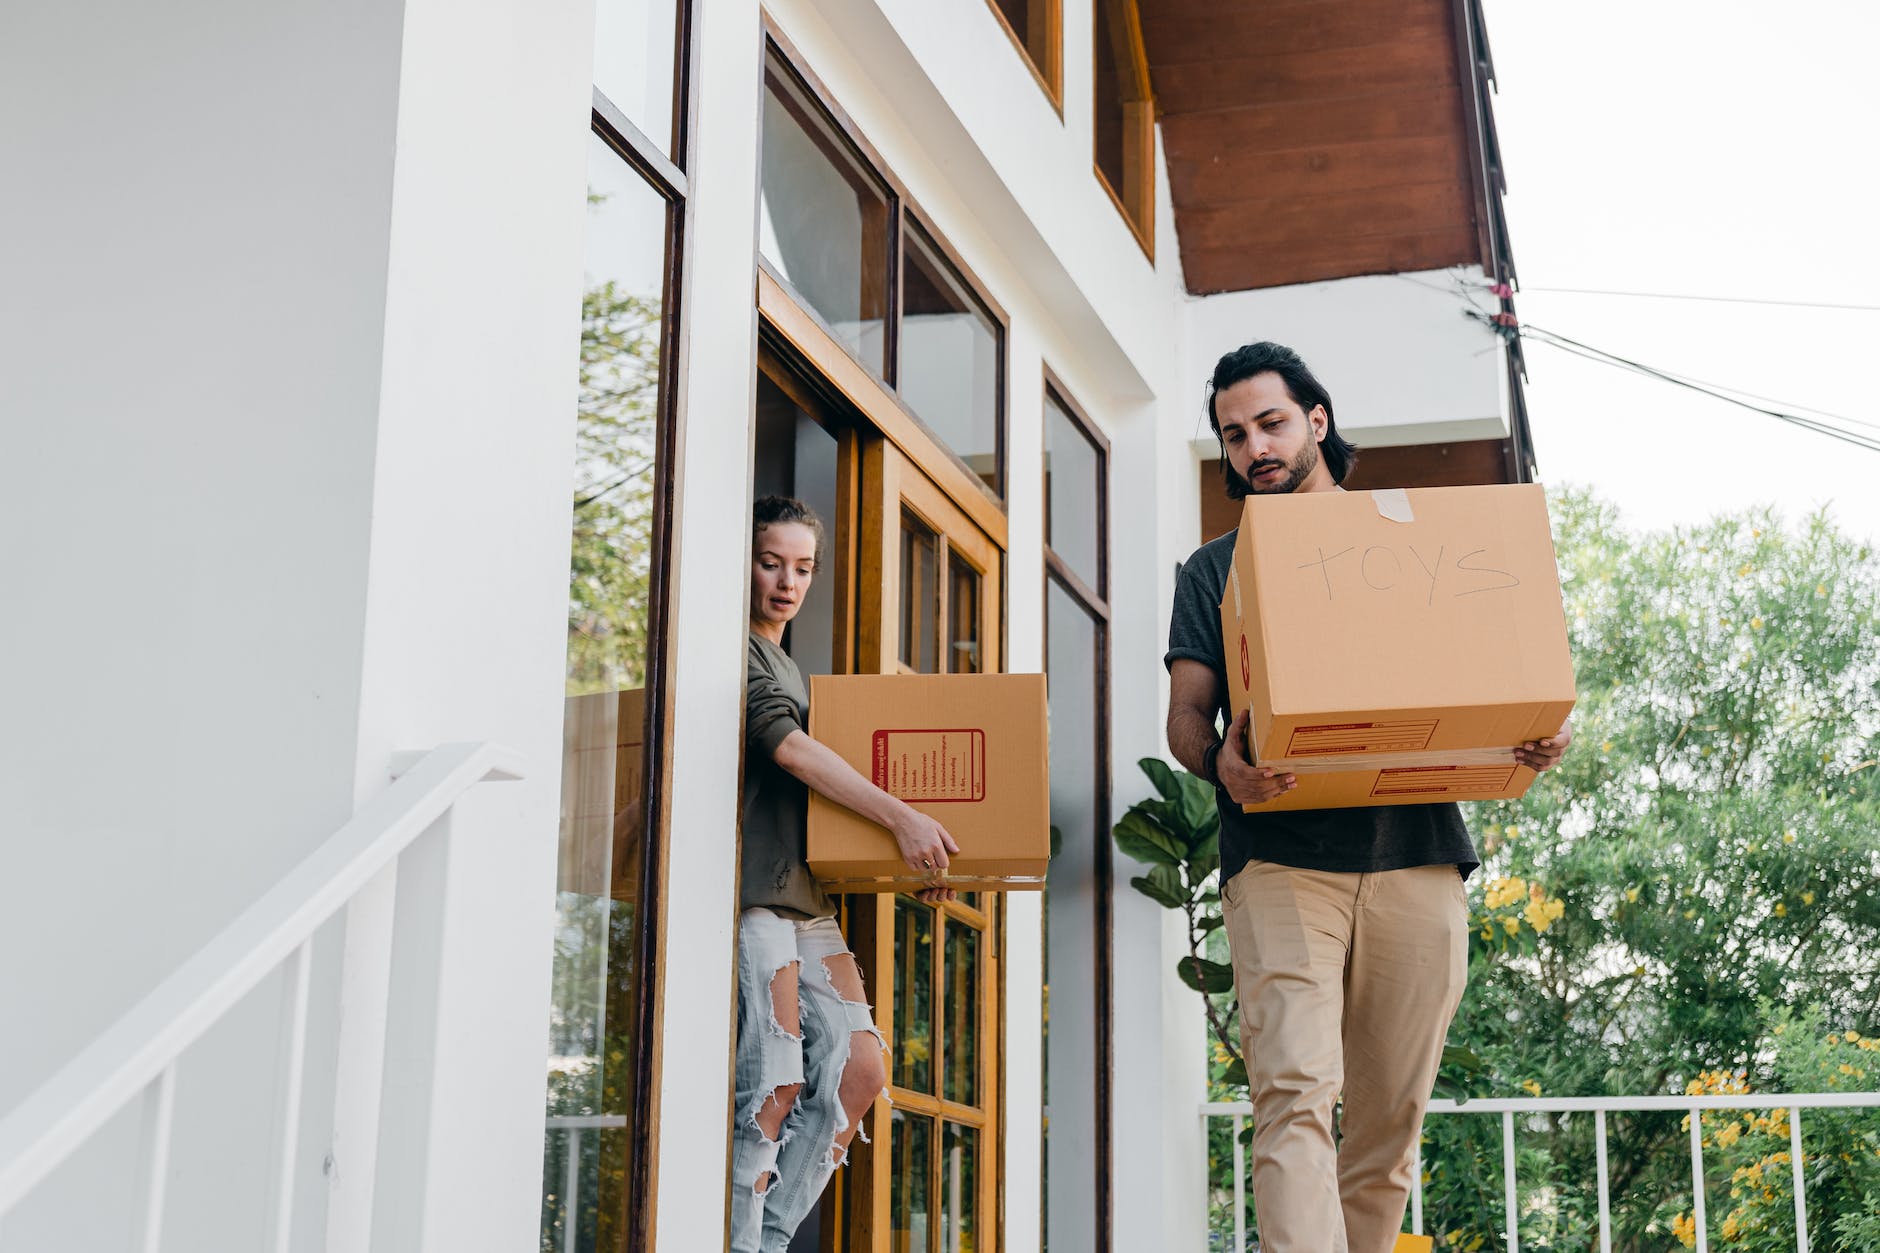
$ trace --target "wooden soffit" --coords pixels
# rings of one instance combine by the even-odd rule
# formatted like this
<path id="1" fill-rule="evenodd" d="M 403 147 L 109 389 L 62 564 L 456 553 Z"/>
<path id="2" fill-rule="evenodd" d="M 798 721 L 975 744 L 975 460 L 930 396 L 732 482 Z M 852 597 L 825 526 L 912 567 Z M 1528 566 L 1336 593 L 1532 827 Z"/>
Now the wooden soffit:
<path id="1" fill-rule="evenodd" d="M 1476 81 L 1468 71 L 1468 0 L 1160 0 L 1142 6 L 1142 26 L 1162 128 L 1186 284 L 1197 295 L 1371 274 L 1414 271 L 1487 261 L 1475 119 Z"/>

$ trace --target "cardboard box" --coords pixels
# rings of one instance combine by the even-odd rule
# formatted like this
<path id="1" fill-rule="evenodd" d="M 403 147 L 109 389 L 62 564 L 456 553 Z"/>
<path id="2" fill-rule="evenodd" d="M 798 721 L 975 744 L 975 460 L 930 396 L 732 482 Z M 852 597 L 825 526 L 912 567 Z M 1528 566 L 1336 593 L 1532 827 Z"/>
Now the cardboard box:
<path id="1" fill-rule="evenodd" d="M 1249 732 L 1253 760 L 1297 775 L 1297 788 L 1275 801 L 1243 807 L 1254 812 L 1519 797 L 1536 776 L 1512 757 L 1515 745 L 1557 733 L 1576 701 L 1574 679 L 1544 493 L 1538 484 L 1253 496 L 1246 500 L 1221 611 L 1232 712 L 1252 709 Z"/>
<path id="2" fill-rule="evenodd" d="M 964 890 L 1042 890 L 1049 857 L 1049 791 L 1046 689 L 1044 675 L 883 675 L 811 676 L 809 735 L 836 752 L 875 784 L 940 822 L 960 845 L 943 882 Z M 937 878 L 916 873 L 905 862 L 891 833 L 812 791 L 808 813 L 807 860 L 818 881 L 835 892 L 892 892 L 916 889 Z"/>
<path id="3" fill-rule="evenodd" d="M 629 902 L 637 900 L 643 832 L 644 728 L 644 689 L 569 697 L 565 699 L 560 841 L 558 852 L 558 890 Z"/>

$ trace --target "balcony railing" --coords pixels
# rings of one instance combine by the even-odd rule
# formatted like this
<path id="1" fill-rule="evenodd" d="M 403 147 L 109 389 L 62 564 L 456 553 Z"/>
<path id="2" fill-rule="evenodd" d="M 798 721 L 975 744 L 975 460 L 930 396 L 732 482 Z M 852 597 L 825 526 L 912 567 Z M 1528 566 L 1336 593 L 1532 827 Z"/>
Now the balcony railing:
<path id="1" fill-rule="evenodd" d="M 1600 1253 L 1611 1253 L 1611 1201 L 1607 1154 L 1607 1113 L 1682 1112 L 1689 1115 L 1696 1253 L 1709 1253 L 1705 1199 L 1701 1110 L 1786 1110 L 1789 1116 L 1790 1166 L 1793 1173 L 1797 1253 L 1808 1253 L 1809 1244 L 1802 1130 L 1802 1110 L 1825 1108 L 1880 1108 L 1880 1093 L 1754 1093 L 1741 1095 L 1648 1096 L 1450 1100 L 1431 1100 L 1428 1116 L 1500 1114 L 1506 1225 L 1501 1234 L 1508 1253 L 1519 1253 L 1516 1156 L 1517 1115 L 1592 1113 L 1595 1131 Z M 1201 1105 L 1203 1141 L 1215 1118 L 1232 1119 L 1234 1243 L 1229 1247 L 1237 1253 L 1246 1250 L 1245 1200 L 1248 1177 L 1245 1147 L 1240 1136 L 1253 1107 L 1247 1102 L 1212 1102 Z M 1422 1161 L 1418 1161 L 1411 1200 L 1411 1231 L 1423 1233 Z"/>

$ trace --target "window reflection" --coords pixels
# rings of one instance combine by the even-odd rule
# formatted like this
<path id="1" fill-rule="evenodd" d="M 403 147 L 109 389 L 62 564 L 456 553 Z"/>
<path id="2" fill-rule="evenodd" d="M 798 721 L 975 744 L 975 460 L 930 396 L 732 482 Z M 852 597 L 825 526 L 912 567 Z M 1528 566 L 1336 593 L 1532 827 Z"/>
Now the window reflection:
<path id="1" fill-rule="evenodd" d="M 1102 531 L 1099 524 L 1101 494 L 1102 462 L 1100 453 L 1056 394 L 1047 388 L 1045 395 L 1045 454 L 1046 544 L 1093 593 L 1104 594 L 1097 555 Z"/>
<path id="2" fill-rule="evenodd" d="M 952 673 L 979 673 L 982 669 L 980 642 L 980 603 L 981 575 L 954 550 L 949 549 L 948 560 L 948 670 Z"/>
<path id="3" fill-rule="evenodd" d="M 677 69 L 679 0 L 597 0 L 593 83 L 669 160 L 675 156 L 674 110 Z"/>
<path id="4" fill-rule="evenodd" d="M 940 670 L 935 654 L 938 629 L 939 597 L 939 542 L 936 534 L 911 514 L 904 511 L 902 521 L 900 647 L 902 663 L 919 673 L 934 673 Z"/>
<path id="5" fill-rule="evenodd" d="M 760 204 L 760 247 L 764 256 L 854 356 L 878 375 L 885 375 L 885 324 L 889 287 L 889 201 L 886 186 L 861 161 L 806 90 L 773 58 L 766 66 L 763 110 Z"/>
<path id="6" fill-rule="evenodd" d="M 941 1250 L 945 1253 L 971 1253 L 979 1247 L 977 1242 L 978 1132 L 975 1128 L 949 1122 L 943 1124 L 940 1169 L 940 1206 Z"/>
<path id="7" fill-rule="evenodd" d="M 898 1086 L 925 1093 L 933 1093 L 933 1043 L 934 912 L 931 907 L 909 899 L 896 900 L 895 916 L 893 1006 L 893 1082 Z"/>
<path id="8" fill-rule="evenodd" d="M 1097 167 L 1139 237 L 1148 245 L 1153 204 L 1153 107 L 1135 0 L 1095 0 L 1094 158 Z"/>
<path id="9" fill-rule="evenodd" d="M 1000 326 L 923 231 L 910 221 L 904 234 L 902 315 L 897 388 L 908 405 L 995 493 L 1003 493 L 999 440 L 999 404 Z"/>
<path id="10" fill-rule="evenodd" d="M 932 1248 L 930 1234 L 933 1121 L 927 1117 L 894 1109 L 891 1116 L 891 1174 L 895 1181 L 890 1206 L 891 1247 L 897 1253 L 928 1253 Z"/>
<path id="11" fill-rule="evenodd" d="M 624 1243 L 631 1197 L 627 1193 L 627 1127 L 635 1108 L 633 1060 L 641 980 L 635 965 L 643 824 L 645 699 L 653 560 L 653 488 L 658 436 L 659 376 L 668 205 L 603 141 L 590 135 L 588 219 L 577 398 L 557 907 L 549 1029 L 542 1238 L 558 1249 L 608 1249 Z"/>

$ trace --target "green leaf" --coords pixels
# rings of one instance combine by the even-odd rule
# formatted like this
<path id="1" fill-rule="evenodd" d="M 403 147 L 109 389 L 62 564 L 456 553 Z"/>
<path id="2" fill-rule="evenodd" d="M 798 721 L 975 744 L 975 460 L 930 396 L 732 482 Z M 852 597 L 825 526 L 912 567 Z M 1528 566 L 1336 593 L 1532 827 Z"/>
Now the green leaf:
<path id="1" fill-rule="evenodd" d="M 1130 879 L 1131 885 L 1146 896 L 1169 909 L 1181 909 L 1185 902 L 1181 896 L 1168 894 L 1161 886 L 1142 876 L 1137 876 Z"/>
<path id="2" fill-rule="evenodd" d="M 1139 760 L 1140 767 L 1163 798 L 1170 801 L 1178 801 L 1181 797 L 1182 791 L 1174 772 L 1165 761 L 1158 757 L 1146 757 Z"/>
<path id="3" fill-rule="evenodd" d="M 1200 830 L 1211 823 L 1218 829 L 1218 815 L 1214 788 L 1197 776 L 1189 773 L 1183 773 L 1179 778 L 1181 789 L 1181 806 L 1186 823 L 1190 828 Z"/>
<path id="4" fill-rule="evenodd" d="M 1217 914 L 1207 914 L 1202 917 L 1197 924 L 1197 929 L 1200 934 L 1205 935 L 1224 926 L 1222 917 Z"/>
<path id="5" fill-rule="evenodd" d="M 1184 957 L 1178 960 L 1177 972 L 1183 983 L 1197 991 L 1213 994 L 1225 993 L 1233 989 L 1233 974 L 1231 966 L 1197 957 Z"/>
<path id="6" fill-rule="evenodd" d="M 1180 866 L 1185 850 L 1171 834 L 1141 812 L 1139 808 L 1131 808 L 1117 825 L 1114 832 L 1114 838 L 1119 848 L 1134 859 L 1142 862 L 1167 866 Z"/>
<path id="7" fill-rule="evenodd" d="M 1179 869 L 1175 867 L 1158 865 L 1151 868 L 1147 877 L 1167 897 L 1175 900 L 1184 907 L 1188 902 L 1190 893 Z"/>
<path id="8" fill-rule="evenodd" d="M 1441 1057 L 1441 1065 L 1455 1065 L 1471 1072 L 1479 1072 L 1485 1069 L 1486 1063 L 1475 1051 L 1465 1046 L 1446 1044 Z"/>

